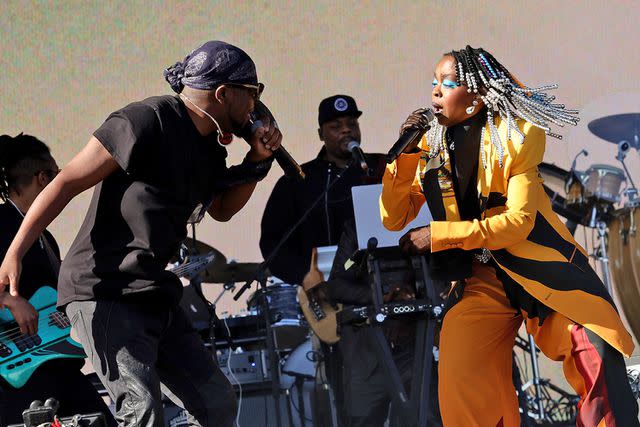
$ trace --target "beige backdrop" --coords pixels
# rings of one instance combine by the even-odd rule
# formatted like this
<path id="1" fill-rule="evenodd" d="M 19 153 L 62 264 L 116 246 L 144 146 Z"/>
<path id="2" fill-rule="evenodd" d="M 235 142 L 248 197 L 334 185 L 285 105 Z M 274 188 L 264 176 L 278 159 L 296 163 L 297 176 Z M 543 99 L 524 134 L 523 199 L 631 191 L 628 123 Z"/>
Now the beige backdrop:
<path id="1" fill-rule="evenodd" d="M 410 111 L 429 102 L 433 66 L 443 52 L 469 44 L 486 48 L 522 80 L 531 85 L 559 82 L 558 98 L 573 108 L 589 105 L 589 113 L 577 129 L 565 130 L 565 141 L 548 140 L 546 160 L 566 168 L 579 150 L 585 146 L 592 154 L 577 163 L 581 170 L 596 162 L 614 164 L 615 147 L 596 138 L 585 128 L 589 120 L 616 112 L 640 112 L 640 57 L 638 53 L 640 4 L 637 0 L 601 1 L 419 1 L 415 2 L 359 1 L 314 2 L 304 1 L 208 1 L 190 2 L 168 1 L 106 2 L 100 1 L 0 1 L 0 132 L 12 134 L 22 131 L 39 136 L 48 143 L 61 166 L 75 154 L 111 111 L 139 98 L 171 92 L 161 72 L 207 39 L 222 39 L 242 47 L 255 59 L 260 79 L 268 85 L 263 98 L 275 114 L 285 135 L 284 143 L 299 162 L 312 159 L 320 147 L 317 135 L 317 105 L 322 98 L 339 92 L 353 95 L 364 113 L 361 119 L 364 146 L 369 151 L 385 151 L 396 138 L 399 125 Z M 207 221 L 198 227 L 198 237 L 240 262 L 261 260 L 258 245 L 260 216 L 271 189 L 281 172 L 275 167 L 243 211 L 226 224 Z M 70 205 L 51 227 L 65 254 L 83 218 L 90 194 L 84 194 Z M 230 161 L 239 161 L 247 147 L 240 141 L 230 147 Z M 638 154 L 633 152 L 629 163 L 636 181 L 640 181 Z M 225 298 L 218 312 L 240 310 Z M 218 285 L 208 285 L 208 294 L 216 294 Z"/>

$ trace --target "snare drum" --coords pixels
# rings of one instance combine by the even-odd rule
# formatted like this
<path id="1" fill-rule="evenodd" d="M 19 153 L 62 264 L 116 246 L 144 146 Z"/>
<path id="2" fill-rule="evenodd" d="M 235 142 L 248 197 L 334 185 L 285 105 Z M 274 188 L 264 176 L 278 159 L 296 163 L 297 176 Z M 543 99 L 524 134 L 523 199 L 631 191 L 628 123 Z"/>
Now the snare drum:
<path id="1" fill-rule="evenodd" d="M 610 269 L 614 288 L 618 297 L 618 302 L 622 308 L 631 329 L 636 338 L 640 338 L 640 232 L 637 228 L 640 222 L 640 208 L 624 208 L 614 212 L 608 225 L 609 229 L 608 252 Z"/>
<path id="2" fill-rule="evenodd" d="M 585 170 L 585 194 L 587 198 L 591 198 L 601 202 L 616 203 L 620 201 L 620 191 L 622 183 L 626 180 L 624 171 L 618 168 L 602 164 L 596 164 Z"/>
<path id="3" fill-rule="evenodd" d="M 301 310 L 296 297 L 296 287 L 285 283 L 280 283 L 269 286 L 265 289 L 259 289 L 251 296 L 248 302 L 249 308 L 254 309 L 259 316 L 263 316 L 264 304 L 264 297 L 268 304 L 272 328 L 274 332 L 274 337 L 276 348 L 281 349 L 293 349 L 306 339 L 309 330 L 301 320 L 302 316 Z"/>

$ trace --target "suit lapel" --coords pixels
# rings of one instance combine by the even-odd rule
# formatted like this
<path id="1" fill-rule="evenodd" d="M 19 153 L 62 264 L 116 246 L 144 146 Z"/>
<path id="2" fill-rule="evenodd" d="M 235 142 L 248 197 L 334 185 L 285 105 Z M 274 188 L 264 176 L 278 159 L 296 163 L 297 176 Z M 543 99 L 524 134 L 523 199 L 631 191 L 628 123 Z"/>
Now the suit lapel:
<path id="1" fill-rule="evenodd" d="M 460 200 L 466 195 L 469 183 L 474 172 L 474 167 L 480 162 L 479 156 L 480 138 L 481 131 L 485 121 L 481 116 L 473 122 L 468 130 L 458 129 L 457 132 L 464 132 L 462 144 L 456 143 L 455 150 L 456 175 L 458 180 L 459 192 L 458 197 Z M 483 112 L 478 113 L 483 115 Z"/>

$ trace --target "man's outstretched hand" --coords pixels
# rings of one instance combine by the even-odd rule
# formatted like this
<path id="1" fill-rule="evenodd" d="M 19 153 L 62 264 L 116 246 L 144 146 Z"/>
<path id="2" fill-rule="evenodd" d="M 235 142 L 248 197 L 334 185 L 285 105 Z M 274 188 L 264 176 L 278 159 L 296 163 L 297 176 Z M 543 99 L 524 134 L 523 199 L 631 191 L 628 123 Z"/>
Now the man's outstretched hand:
<path id="1" fill-rule="evenodd" d="M 0 295 L 1 295 L 6 291 L 7 285 L 9 288 L 10 295 L 15 297 L 19 295 L 18 290 L 22 266 L 21 261 L 14 257 L 7 255 L 0 266 Z M 0 305 L 4 305 L 2 297 L 0 296 Z"/>

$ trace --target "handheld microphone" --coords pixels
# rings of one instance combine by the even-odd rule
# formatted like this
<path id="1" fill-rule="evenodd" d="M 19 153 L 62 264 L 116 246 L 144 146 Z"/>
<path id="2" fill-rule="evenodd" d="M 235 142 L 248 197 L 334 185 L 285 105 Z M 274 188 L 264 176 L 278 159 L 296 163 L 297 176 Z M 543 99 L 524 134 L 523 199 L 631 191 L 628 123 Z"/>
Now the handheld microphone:
<path id="1" fill-rule="evenodd" d="M 300 180 L 304 180 L 306 176 L 300 165 L 295 160 L 285 148 L 281 145 L 277 150 L 272 153 L 276 161 L 287 176 L 294 177 Z M 255 133 L 258 128 L 263 126 L 263 122 L 260 120 L 254 120 L 251 124 L 251 134 Z M 275 120 L 271 123 L 277 127 Z"/>
<path id="2" fill-rule="evenodd" d="M 364 154 L 362 150 L 358 141 L 352 140 L 347 144 L 347 148 L 351 153 L 354 161 L 358 163 L 364 172 L 368 172 L 368 165 L 365 159 Z"/>
<path id="3" fill-rule="evenodd" d="M 392 163 L 406 148 L 408 146 L 419 140 L 430 127 L 430 126 L 423 127 L 411 126 L 404 130 L 399 138 L 389 151 L 386 157 L 387 163 Z M 424 112 L 420 114 L 427 122 L 431 122 L 435 117 L 433 111 L 429 108 L 425 108 Z"/>
<path id="4" fill-rule="evenodd" d="M 284 147 L 281 145 L 273 154 L 274 158 L 287 176 L 301 180 L 305 180 L 305 174 L 301 167 Z M 270 111 L 262 101 L 256 101 L 254 110 L 251 114 L 250 122 L 243 134 L 243 136 L 247 141 L 258 128 L 263 126 L 262 118 L 267 118 L 271 125 L 278 128 L 277 122 Z"/>

